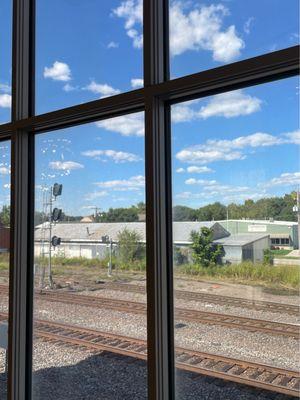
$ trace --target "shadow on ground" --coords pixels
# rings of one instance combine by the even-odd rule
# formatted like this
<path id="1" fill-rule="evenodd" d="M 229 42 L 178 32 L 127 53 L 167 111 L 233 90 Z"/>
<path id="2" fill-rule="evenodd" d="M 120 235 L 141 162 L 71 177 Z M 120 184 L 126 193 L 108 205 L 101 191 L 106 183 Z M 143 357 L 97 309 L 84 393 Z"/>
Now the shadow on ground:
<path id="1" fill-rule="evenodd" d="M 141 400 L 147 400 L 147 367 L 144 361 L 134 359 L 109 353 L 102 353 L 93 355 L 74 365 L 41 369 L 35 372 L 33 376 L 33 400 Z M 284 400 L 291 399 L 287 396 L 279 395 L 236 384 L 183 371 L 178 371 L 176 375 L 176 387 L 177 391 L 176 400 Z M 4 400 L 6 396 L 6 374 L 2 373 L 0 377 L 0 399 Z M 51 353 L 48 358 L 51 359 Z"/>

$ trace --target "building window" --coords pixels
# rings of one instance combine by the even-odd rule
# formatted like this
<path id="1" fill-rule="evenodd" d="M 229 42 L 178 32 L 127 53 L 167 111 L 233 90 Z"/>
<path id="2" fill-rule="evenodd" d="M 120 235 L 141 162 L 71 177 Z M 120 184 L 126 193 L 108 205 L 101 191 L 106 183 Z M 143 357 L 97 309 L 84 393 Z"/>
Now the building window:
<path id="1" fill-rule="evenodd" d="M 297 2 L 293 0 L 289 6 L 278 0 L 270 7 L 267 1 L 240 6 L 239 2 L 176 2 L 164 0 L 115 0 L 111 2 L 80 2 L 28 0 L 6 0 L 0 7 L 0 143 L 11 143 L 11 177 L 6 165 L 0 165 L 5 206 L 11 204 L 11 233 L 9 286 L 8 290 L 8 257 L 0 271 L 6 274 L 3 318 L 9 321 L 8 374 L 4 371 L 4 353 L 0 349 L 0 397 L 36 399 L 78 397 L 81 389 L 90 396 L 114 399 L 131 397 L 163 400 L 225 395 L 229 398 L 259 396 L 258 386 L 266 398 L 269 394 L 296 395 L 299 376 L 295 373 L 298 350 L 287 342 L 286 332 L 279 333 L 275 322 L 271 347 L 265 328 L 247 327 L 243 318 L 262 319 L 258 306 L 277 303 L 274 293 L 256 292 L 249 268 L 267 269 L 269 232 L 243 232 L 243 219 L 276 220 L 274 212 L 290 221 L 296 220 L 289 204 L 295 204 L 294 192 L 299 180 L 295 166 L 299 163 L 297 123 L 299 60 Z M 287 300 L 284 323 L 294 326 L 295 308 Z M 240 376 L 246 362 L 253 375 Z M 261 376 L 260 364 L 268 364 L 268 371 Z M 238 291 L 237 280 L 249 289 Z M 281 310 L 272 310 L 281 321 Z M 271 244 L 280 245 L 280 239 L 274 238 Z M 274 367 L 281 369 L 273 380 Z M 268 200 L 277 197 L 281 199 L 274 204 Z M 227 285 L 234 285 L 234 295 L 229 290 Z M 253 258 L 242 260 L 251 251 Z M 242 350 L 252 348 L 247 357 Z M 239 318 L 238 326 L 230 319 Z M 10 294 L 8 314 L 7 290 Z M 277 320 L 268 314 L 265 319 Z"/>

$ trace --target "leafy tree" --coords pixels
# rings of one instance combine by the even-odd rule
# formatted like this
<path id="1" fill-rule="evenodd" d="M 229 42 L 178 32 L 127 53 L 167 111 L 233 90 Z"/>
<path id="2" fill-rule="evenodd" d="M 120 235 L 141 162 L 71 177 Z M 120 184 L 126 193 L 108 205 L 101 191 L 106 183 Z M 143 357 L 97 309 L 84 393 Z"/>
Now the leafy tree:
<path id="1" fill-rule="evenodd" d="M 197 219 L 197 211 L 194 209 L 186 206 L 182 206 L 178 205 L 174 207 L 173 208 L 173 220 L 176 221 L 196 221 Z"/>
<path id="2" fill-rule="evenodd" d="M 201 221 L 222 220 L 226 219 L 226 207 L 220 203 L 218 202 L 214 202 L 216 203 L 210 204 L 208 205 L 203 207 L 198 210 L 198 220 Z"/>
<path id="3" fill-rule="evenodd" d="M 10 224 L 10 206 L 8 205 L 4 205 L 3 204 L 2 209 L 0 212 L 0 221 L 3 226 L 9 226 Z"/>
<path id="4" fill-rule="evenodd" d="M 142 259 L 144 255 L 144 247 L 141 241 L 142 237 L 138 232 L 125 228 L 118 233 L 118 237 L 119 251 L 120 262 L 124 265 L 131 265 L 138 261 Z"/>
<path id="5" fill-rule="evenodd" d="M 191 244 L 192 252 L 192 256 L 196 264 L 199 264 L 205 267 L 218 263 L 222 254 L 223 250 L 222 246 L 213 244 L 213 233 L 212 229 L 206 227 L 202 227 L 200 232 L 192 231 L 191 234 L 192 246 Z"/>

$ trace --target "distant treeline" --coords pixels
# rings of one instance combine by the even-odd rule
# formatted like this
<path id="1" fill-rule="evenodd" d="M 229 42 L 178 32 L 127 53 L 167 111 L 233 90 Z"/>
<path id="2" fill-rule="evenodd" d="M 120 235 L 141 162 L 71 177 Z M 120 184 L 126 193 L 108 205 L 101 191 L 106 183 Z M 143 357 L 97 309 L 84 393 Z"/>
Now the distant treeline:
<path id="1" fill-rule="evenodd" d="M 202 221 L 223 220 L 227 218 L 232 219 L 240 219 L 244 218 L 253 219 L 269 219 L 291 221 L 296 221 L 296 213 L 292 211 L 296 201 L 296 193 L 292 192 L 281 197 L 264 198 L 256 201 L 251 200 L 247 200 L 242 204 L 230 204 L 226 206 L 218 202 L 198 208 L 192 208 L 185 206 L 178 205 L 173 207 L 173 215 L 174 221 Z M 125 208 L 111 208 L 105 212 L 98 212 L 94 218 L 94 222 L 134 222 L 144 220 L 146 209 L 145 203 L 141 202 L 136 205 Z M 5 205 L 0 212 L 0 220 L 3 225 L 8 226 L 10 215 L 10 207 Z M 61 222 L 79 222 L 83 216 L 71 216 L 63 213 Z M 40 224 L 46 220 L 46 216 L 41 212 L 35 211 L 35 225 Z"/>

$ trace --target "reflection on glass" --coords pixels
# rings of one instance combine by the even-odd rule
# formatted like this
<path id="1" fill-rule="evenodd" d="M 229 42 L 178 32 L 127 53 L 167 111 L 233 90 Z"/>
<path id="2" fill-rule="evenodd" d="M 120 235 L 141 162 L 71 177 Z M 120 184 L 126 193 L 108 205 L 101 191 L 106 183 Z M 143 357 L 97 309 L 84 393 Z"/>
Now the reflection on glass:
<path id="1" fill-rule="evenodd" d="M 299 2 L 295 0 L 290 0 L 287 5 L 283 0 L 225 1 L 193 1 L 185 0 L 180 2 L 176 1 L 170 1 L 170 43 L 171 65 L 171 76 L 177 77 L 248 58 L 297 45 L 299 41 Z"/>
<path id="2" fill-rule="evenodd" d="M 291 79 L 222 94 L 172 107 L 173 223 L 175 307 L 176 377 L 176 393 L 178 399 L 200 398 L 205 393 L 213 398 L 235 399 L 250 395 L 249 389 L 231 381 L 264 387 L 263 398 L 279 393 L 297 395 L 299 380 L 299 275 L 300 261 L 299 246 L 300 194 L 298 106 L 298 79 Z M 208 380 L 207 376 L 219 378 Z"/>
<path id="3" fill-rule="evenodd" d="M 9 270 L 10 233 L 10 142 L 4 141 L 6 142 L 0 142 L 0 194 L 0 398 L 6 398 L 7 380 L 7 334 L 8 302 Z"/>
<path id="4" fill-rule="evenodd" d="M 33 399 L 95 399 L 147 398 L 146 333 L 146 284 L 144 164 L 143 113 L 108 120 L 51 133 L 38 135 L 36 139 L 36 191 L 35 214 L 35 301 Z"/>
<path id="5" fill-rule="evenodd" d="M 2 0 L 0 4 L 0 124 L 7 122 L 9 122 L 11 118 L 10 114 L 11 104 L 11 51 L 12 43 L 11 38 L 12 4 L 11 0 Z"/>
<path id="6" fill-rule="evenodd" d="M 38 114 L 117 94 L 142 87 L 143 83 L 142 49 L 143 45 L 142 32 L 142 0 L 127 1 L 115 0 L 109 2 L 96 0 L 86 1 L 54 0 L 50 2 L 42 0 L 38 0 L 36 16 L 37 27 L 36 38 L 37 59 L 36 70 L 37 97 L 36 108 Z"/>

